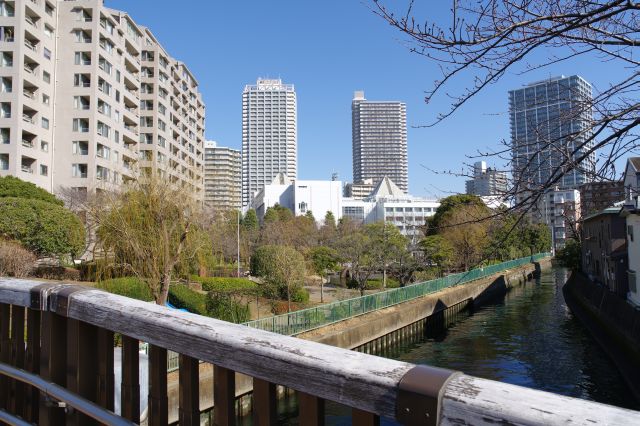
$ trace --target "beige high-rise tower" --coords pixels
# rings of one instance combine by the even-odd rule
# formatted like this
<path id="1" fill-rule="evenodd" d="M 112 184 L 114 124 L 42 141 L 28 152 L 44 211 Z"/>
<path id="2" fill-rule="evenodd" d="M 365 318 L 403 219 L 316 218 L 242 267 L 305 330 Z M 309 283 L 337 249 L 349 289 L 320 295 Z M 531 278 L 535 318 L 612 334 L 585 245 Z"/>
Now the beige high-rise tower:
<path id="1" fill-rule="evenodd" d="M 138 173 L 156 173 L 193 192 L 201 200 L 203 195 L 204 108 L 197 81 L 185 65 L 169 56 L 148 29 L 137 24 L 127 13 L 107 8 L 100 0 L 53 1 L 0 1 L 0 82 L 4 91 L 0 96 L 0 175 L 10 174 L 32 182 L 52 192 L 67 187 L 83 192 L 115 188 Z"/>

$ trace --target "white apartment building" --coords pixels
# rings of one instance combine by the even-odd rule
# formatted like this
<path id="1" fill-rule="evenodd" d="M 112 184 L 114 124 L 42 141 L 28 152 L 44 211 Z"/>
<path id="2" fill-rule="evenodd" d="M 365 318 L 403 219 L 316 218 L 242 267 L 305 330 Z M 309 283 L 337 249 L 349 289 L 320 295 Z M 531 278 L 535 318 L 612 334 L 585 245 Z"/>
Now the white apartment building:
<path id="1" fill-rule="evenodd" d="M 406 103 L 391 101 L 374 101 L 366 100 L 363 91 L 356 91 L 352 103 L 352 145 L 353 179 L 355 184 L 360 184 L 371 178 L 375 186 L 385 177 L 389 177 L 403 192 L 408 193 L 408 171 L 406 113 Z"/>
<path id="2" fill-rule="evenodd" d="M 505 171 L 499 171 L 495 168 L 487 167 L 486 161 L 480 161 L 475 163 L 474 164 L 474 169 L 473 178 L 466 181 L 466 193 L 483 197 L 491 196 L 496 197 L 505 196 L 507 191 L 507 175 Z"/>
<path id="3" fill-rule="evenodd" d="M 242 175 L 241 170 L 241 154 L 239 150 L 219 146 L 215 141 L 205 141 L 204 177 L 205 205 L 214 210 L 240 210 L 242 206 L 241 203 L 242 194 L 241 179 Z"/>
<path id="4" fill-rule="evenodd" d="M 283 173 L 290 179 L 295 180 L 297 176 L 297 106 L 296 93 L 292 84 L 283 84 L 280 79 L 258 79 L 256 84 L 245 86 L 242 97 L 243 102 L 242 123 L 242 200 L 243 206 L 248 206 L 252 199 L 265 185 L 270 184 L 278 173 Z"/>
<path id="5" fill-rule="evenodd" d="M 52 192 L 64 187 L 87 191 L 115 188 L 138 173 L 151 172 L 166 176 L 202 199 L 203 184 L 204 107 L 196 80 L 185 65 L 171 58 L 163 49 L 148 29 L 138 25 L 126 13 L 105 7 L 102 0 L 31 0 L 27 1 L 0 1 L 0 81 L 4 92 L 0 94 L 0 175 L 10 174 L 34 183 Z"/>
<path id="6" fill-rule="evenodd" d="M 552 235 L 553 247 L 556 250 L 563 248 L 567 239 L 575 238 L 578 229 L 578 224 L 581 218 L 581 214 L 580 191 L 573 189 L 562 189 L 557 188 L 544 194 L 541 198 L 536 207 L 530 214 L 534 222 L 545 223 L 550 227 Z"/>

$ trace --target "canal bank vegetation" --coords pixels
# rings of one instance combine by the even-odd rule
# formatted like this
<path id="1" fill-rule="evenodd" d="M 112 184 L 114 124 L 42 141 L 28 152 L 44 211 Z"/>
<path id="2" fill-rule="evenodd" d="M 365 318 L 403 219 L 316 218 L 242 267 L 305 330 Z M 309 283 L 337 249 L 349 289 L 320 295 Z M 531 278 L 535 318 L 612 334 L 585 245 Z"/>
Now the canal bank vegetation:
<path id="1" fill-rule="evenodd" d="M 476 197 L 463 195 L 445 198 L 434 216 L 417 235 L 409 238 L 401 234 L 398 228 L 388 223 L 359 224 L 346 217 L 337 222 L 329 212 L 319 226 L 312 212 L 297 217 L 286 208 L 278 206 L 268 209 L 261 224 L 252 209 L 243 216 L 233 211 L 207 211 L 184 191 L 154 177 L 143 177 L 129 183 L 119 192 L 103 192 L 80 199 L 76 193 L 65 193 L 65 203 L 79 215 L 61 206 L 62 202 L 49 194 L 17 180 L 0 188 L 0 194 L 12 195 L 0 200 L 0 207 L 14 204 L 1 202 L 23 193 L 26 201 L 51 205 L 39 210 L 49 223 L 56 223 L 62 229 L 48 234 L 59 246 L 37 243 L 46 249 L 31 249 L 38 233 L 29 229 L 24 218 L 25 237 L 15 242 L 6 242 L 0 251 L 16 252 L 24 250 L 39 258 L 44 253 L 68 257 L 68 266 L 75 267 L 71 261 L 83 253 L 92 260 L 77 266 L 78 277 L 108 291 L 143 300 L 149 300 L 232 321 L 243 321 L 267 308 L 274 315 L 325 302 L 325 286 L 329 281 L 335 295 L 335 287 L 357 290 L 360 295 L 447 275 L 545 250 L 549 246 L 546 228 L 519 221 L 507 213 L 496 215 Z M 11 266 L 14 276 L 29 275 L 16 266 Z M 75 239 L 65 246 L 60 245 L 71 236 Z M 11 209 L 5 208 L 8 217 L 16 216 Z M 69 230 L 70 222 L 77 230 Z M 61 219 L 60 210 L 68 219 Z M 2 236 L 11 235 L 6 229 Z"/>

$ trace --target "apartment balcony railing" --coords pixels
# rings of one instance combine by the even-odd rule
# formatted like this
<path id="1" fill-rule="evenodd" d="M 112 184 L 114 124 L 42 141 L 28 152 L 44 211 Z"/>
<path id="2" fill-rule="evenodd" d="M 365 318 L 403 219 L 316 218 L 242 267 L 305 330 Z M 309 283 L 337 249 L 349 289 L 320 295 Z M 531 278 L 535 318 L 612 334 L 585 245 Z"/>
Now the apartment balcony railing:
<path id="1" fill-rule="evenodd" d="M 24 122 L 30 123 L 33 124 L 34 122 L 34 121 L 33 117 L 26 114 L 23 114 L 22 118 Z"/>
<path id="2" fill-rule="evenodd" d="M 37 52 L 37 45 L 36 45 L 30 41 L 26 39 L 25 39 L 24 43 L 27 48 L 35 52 Z"/>
<path id="3" fill-rule="evenodd" d="M 23 92 L 24 96 L 31 99 L 35 99 L 35 93 L 27 90 L 23 90 Z"/>
<path id="4" fill-rule="evenodd" d="M 31 25 L 35 28 L 38 28 L 38 26 L 37 22 L 30 17 L 31 16 L 25 15 L 25 21 Z"/>
<path id="5" fill-rule="evenodd" d="M 32 148 L 34 147 L 34 143 L 32 141 L 24 140 L 23 138 L 22 143 L 22 145 L 23 147 Z"/>
<path id="6" fill-rule="evenodd" d="M 22 165 L 21 168 L 22 172 L 30 174 L 33 174 L 33 170 L 30 166 Z"/>

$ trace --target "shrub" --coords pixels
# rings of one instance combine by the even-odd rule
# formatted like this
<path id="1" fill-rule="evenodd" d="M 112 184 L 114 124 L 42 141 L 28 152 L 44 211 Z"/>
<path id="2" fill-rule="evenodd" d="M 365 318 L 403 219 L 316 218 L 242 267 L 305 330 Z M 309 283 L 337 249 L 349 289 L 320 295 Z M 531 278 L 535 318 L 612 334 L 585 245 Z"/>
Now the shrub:
<path id="1" fill-rule="evenodd" d="M 81 272 L 77 269 L 61 266 L 42 265 L 37 267 L 31 274 L 35 277 L 47 279 L 74 281 L 79 281 L 81 277 Z"/>
<path id="2" fill-rule="evenodd" d="M 153 301 L 154 299 L 152 294 L 147 284 L 143 281 L 135 277 L 124 277 L 122 278 L 118 278 L 101 281 L 96 283 L 95 287 L 111 293 L 121 295 L 127 297 L 144 301 Z"/>
<path id="3" fill-rule="evenodd" d="M 310 296 L 308 291 L 306 289 L 302 288 L 295 288 L 291 296 L 292 303 L 293 302 L 307 304 L 309 301 Z"/>
<path id="4" fill-rule="evenodd" d="M 56 256 L 69 255 L 74 256 L 80 253 L 84 247 L 85 241 L 85 234 L 84 227 L 78 217 L 68 210 L 58 205 L 35 199 L 29 199 L 5 197 L 0 199 L 0 235 L 19 241 L 26 248 L 40 256 Z"/>
<path id="5" fill-rule="evenodd" d="M 204 291 L 227 292 L 251 292 L 257 290 L 257 284 L 245 278 L 217 277 L 204 277 L 192 276 L 191 279 L 196 282 L 200 283 Z"/>
<path id="6" fill-rule="evenodd" d="M 208 292 L 206 299 L 206 310 L 208 315 L 215 318 L 230 322 L 238 323 L 247 322 L 250 318 L 250 312 L 248 304 L 242 302 L 234 299 L 232 295 L 228 293 Z"/>
<path id="7" fill-rule="evenodd" d="M 377 290 L 383 288 L 383 278 L 372 278 L 367 280 L 366 286 L 365 290 Z M 388 277 L 387 278 L 387 288 L 397 288 L 401 286 L 398 280 Z M 352 279 L 347 283 L 347 287 L 351 289 L 359 289 L 358 284 L 356 280 Z"/>
<path id="8" fill-rule="evenodd" d="M 14 276 L 12 277 L 20 278 L 28 276 L 33 267 L 37 257 L 34 254 L 22 247 L 20 243 L 13 241 L 8 241 L 0 240 L 0 276 Z"/>
<path id="9" fill-rule="evenodd" d="M 172 305 L 178 308 L 187 310 L 187 311 L 201 315 L 207 316 L 206 299 L 205 295 L 191 289 L 184 285 L 171 285 L 169 289 L 168 300 Z"/>
<path id="10" fill-rule="evenodd" d="M 12 176 L 8 176 L 4 177 L 0 177 L 0 198 L 10 197 L 27 199 L 38 200 L 62 206 L 63 202 L 50 193 L 32 183 L 27 182 Z"/>

